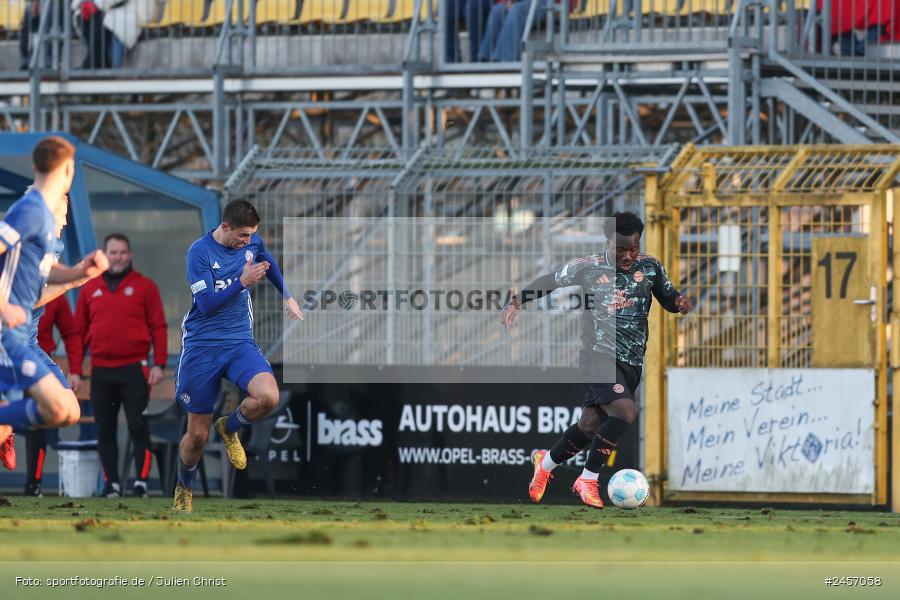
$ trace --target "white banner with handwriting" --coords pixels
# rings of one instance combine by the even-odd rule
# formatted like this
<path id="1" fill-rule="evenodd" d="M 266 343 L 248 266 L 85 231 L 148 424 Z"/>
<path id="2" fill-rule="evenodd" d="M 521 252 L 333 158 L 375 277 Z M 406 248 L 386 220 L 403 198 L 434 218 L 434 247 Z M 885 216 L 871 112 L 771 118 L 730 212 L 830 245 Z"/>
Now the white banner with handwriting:
<path id="1" fill-rule="evenodd" d="M 868 494 L 874 491 L 875 372 L 870 369 L 714 369 L 674 368 L 668 370 L 668 488 L 681 491 L 704 491 L 838 493 Z"/>

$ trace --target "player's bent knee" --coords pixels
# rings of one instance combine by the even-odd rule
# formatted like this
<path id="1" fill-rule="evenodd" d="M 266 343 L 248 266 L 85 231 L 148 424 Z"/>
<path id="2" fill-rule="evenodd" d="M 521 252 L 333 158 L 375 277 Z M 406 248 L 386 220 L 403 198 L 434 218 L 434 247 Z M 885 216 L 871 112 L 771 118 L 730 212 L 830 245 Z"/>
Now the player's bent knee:
<path id="1" fill-rule="evenodd" d="M 65 427 L 69 425 L 69 418 L 70 412 L 68 407 L 64 404 L 60 402 L 48 402 L 38 406 L 38 410 L 42 418 L 44 427 Z"/>
<path id="2" fill-rule="evenodd" d="M 80 407 L 76 402 L 73 407 L 73 405 L 67 406 L 66 415 L 61 426 L 64 427 L 68 427 L 76 424 L 80 421 L 81 413 Z"/>
<path id="3" fill-rule="evenodd" d="M 584 434 L 588 436 L 593 436 L 596 431 L 602 423 L 602 421 L 596 409 L 589 407 L 583 411 L 578 423 L 579 430 Z"/>
<path id="4" fill-rule="evenodd" d="M 65 398 L 64 402 L 66 410 L 66 415 L 63 426 L 71 426 L 78 423 L 81 417 L 81 407 L 73 391 L 66 389 Z"/>
<path id="5" fill-rule="evenodd" d="M 261 404 L 264 409 L 267 413 L 275 409 L 278 403 L 279 397 L 277 390 L 274 392 L 268 392 L 262 395 L 260 399 Z"/>
<path id="6" fill-rule="evenodd" d="M 47 374 L 28 390 L 29 394 L 36 402 L 45 427 L 62 427 L 70 425 L 80 417 L 80 411 L 76 397 L 72 391 L 63 387 L 57 378 L 52 374 Z"/>
<path id="7" fill-rule="evenodd" d="M 196 450 L 202 449 L 205 445 L 209 436 L 209 432 L 200 430 L 198 431 L 190 431 L 186 434 L 186 438 L 189 444 Z"/>
<path id="8" fill-rule="evenodd" d="M 618 407 L 617 416 L 621 419 L 629 423 L 633 423 L 637 416 L 637 409 L 634 402 L 630 400 L 624 402 Z"/>

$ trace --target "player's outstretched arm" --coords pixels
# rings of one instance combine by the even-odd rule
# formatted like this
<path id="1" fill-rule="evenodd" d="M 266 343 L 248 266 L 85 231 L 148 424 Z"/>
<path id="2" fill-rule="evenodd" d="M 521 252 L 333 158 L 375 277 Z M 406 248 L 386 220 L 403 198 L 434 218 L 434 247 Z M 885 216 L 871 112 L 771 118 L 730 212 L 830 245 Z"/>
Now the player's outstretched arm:
<path id="1" fill-rule="evenodd" d="M 304 313 L 303 313 L 295 299 L 291 297 L 283 300 L 283 305 L 285 313 L 293 320 L 304 320 Z"/>
<path id="2" fill-rule="evenodd" d="M 275 258 L 264 248 L 257 257 L 270 265 L 266 273 L 266 277 L 282 297 L 285 314 L 290 318 L 294 320 L 304 320 L 304 315 L 297 302 L 293 298 L 288 288 Z"/>
<path id="3" fill-rule="evenodd" d="M 680 294 L 675 300 L 675 304 L 678 310 L 682 314 L 687 314 L 692 311 L 694 307 L 692 299 L 684 294 Z"/>
<path id="4" fill-rule="evenodd" d="M 514 293 L 501 311 L 501 323 L 508 329 L 514 324 L 518 317 L 520 310 L 520 303 L 516 295 Z"/>
<path id="5" fill-rule="evenodd" d="M 555 273 L 549 273 L 539 277 L 524 288 L 518 294 L 511 296 L 509 301 L 503 309 L 501 313 L 501 323 L 507 328 L 511 327 L 517 319 L 522 305 L 545 296 L 561 286 Z"/>
<path id="6" fill-rule="evenodd" d="M 657 262 L 658 275 L 653 285 L 652 292 L 664 309 L 670 312 L 678 312 L 682 314 L 688 314 L 693 308 L 693 303 L 691 299 L 685 295 L 678 292 L 668 276 L 665 269 L 661 263 Z"/>
<path id="7" fill-rule="evenodd" d="M 57 284 L 74 283 L 73 287 L 77 287 L 84 284 L 89 280 L 97 277 L 109 269 L 109 262 L 102 250 L 96 250 L 89 254 L 80 262 L 73 266 L 69 266 L 59 263 L 54 264 L 48 277 L 48 284 Z M 82 283 L 78 283 L 80 279 Z"/>
<path id="8" fill-rule="evenodd" d="M 66 283 L 49 284 L 45 286 L 39 299 L 33 308 L 37 309 L 51 302 L 68 291 L 80 287 L 89 281 L 90 278 L 85 277 Z"/>

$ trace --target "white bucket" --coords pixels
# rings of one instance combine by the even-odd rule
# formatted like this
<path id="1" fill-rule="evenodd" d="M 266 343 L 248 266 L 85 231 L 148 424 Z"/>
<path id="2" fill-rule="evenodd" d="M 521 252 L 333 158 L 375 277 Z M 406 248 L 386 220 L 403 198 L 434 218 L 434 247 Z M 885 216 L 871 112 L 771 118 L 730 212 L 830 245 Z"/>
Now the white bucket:
<path id="1" fill-rule="evenodd" d="M 97 491 L 98 479 L 100 468 L 100 461 L 98 451 L 90 449 L 64 450 L 60 448 L 58 452 L 59 460 L 59 495 L 76 498 L 95 496 Z"/>

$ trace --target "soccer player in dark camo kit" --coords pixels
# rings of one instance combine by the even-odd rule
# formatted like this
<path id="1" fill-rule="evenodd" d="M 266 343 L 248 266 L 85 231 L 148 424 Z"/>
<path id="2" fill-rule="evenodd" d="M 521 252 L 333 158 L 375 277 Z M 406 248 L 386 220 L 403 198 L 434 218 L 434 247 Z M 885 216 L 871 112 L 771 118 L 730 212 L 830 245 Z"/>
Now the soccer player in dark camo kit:
<path id="1" fill-rule="evenodd" d="M 582 415 L 578 422 L 570 426 L 552 449 L 536 451 L 532 457 L 534 473 L 528 490 L 533 502 L 540 502 L 554 468 L 589 446 L 586 465 L 572 488 L 585 504 L 594 508 L 603 508 L 598 487 L 599 472 L 636 416 L 635 393 L 639 384 L 648 334 L 648 317 L 653 296 L 667 311 L 687 314 L 693 307 L 691 300 L 677 291 L 657 258 L 639 253 L 639 242 L 645 225 L 635 213 L 619 212 L 604 224 L 608 247 L 603 252 L 572 260 L 555 272 L 541 276 L 512 298 L 502 312 L 501 321 L 508 329 L 517 319 L 521 304 L 545 295 L 560 287 L 582 286 L 585 298 L 582 333 L 583 346 L 579 356 L 579 368 L 582 374 L 597 372 L 602 361 L 615 361 L 615 382 L 587 384 Z"/>

